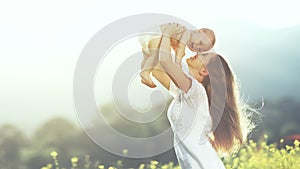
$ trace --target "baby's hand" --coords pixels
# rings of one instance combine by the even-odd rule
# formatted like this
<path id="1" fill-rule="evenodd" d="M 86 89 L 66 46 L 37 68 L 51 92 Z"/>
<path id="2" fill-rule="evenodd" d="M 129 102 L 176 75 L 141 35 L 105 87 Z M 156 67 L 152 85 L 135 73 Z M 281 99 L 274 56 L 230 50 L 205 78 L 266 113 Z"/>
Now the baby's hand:
<path id="1" fill-rule="evenodd" d="M 175 34 L 179 34 L 184 32 L 186 29 L 185 27 L 180 25 L 181 24 L 174 23 L 171 23 L 162 25 L 161 26 L 162 33 L 170 36 Z"/>

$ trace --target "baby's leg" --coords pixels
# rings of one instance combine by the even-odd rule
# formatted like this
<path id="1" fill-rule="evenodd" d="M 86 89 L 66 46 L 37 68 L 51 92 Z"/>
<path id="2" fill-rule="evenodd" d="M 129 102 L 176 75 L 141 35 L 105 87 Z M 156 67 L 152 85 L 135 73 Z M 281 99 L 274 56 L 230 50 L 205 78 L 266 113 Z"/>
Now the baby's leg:
<path id="1" fill-rule="evenodd" d="M 151 55 L 150 51 L 147 49 L 146 51 L 143 47 L 142 50 L 143 56 L 143 60 L 141 64 L 141 71 L 143 69 L 145 64 L 147 60 Z"/>
<path id="2" fill-rule="evenodd" d="M 144 60 L 142 61 L 141 66 L 141 70 L 140 75 L 142 79 L 141 82 L 146 85 L 152 88 L 156 87 L 156 86 L 153 82 L 150 75 L 151 72 L 158 63 L 158 59 L 156 59 L 154 55 L 155 55 L 155 51 L 151 51 L 147 52 L 143 49 L 142 48 L 143 52 Z"/>
<path id="3" fill-rule="evenodd" d="M 162 37 L 158 36 L 154 38 L 153 38 L 149 41 L 149 45 L 148 48 L 149 52 L 146 53 L 144 49 L 143 51 L 144 59 L 141 65 L 141 67 L 142 71 L 141 71 L 140 75 L 142 78 L 142 83 L 152 88 L 156 87 L 156 86 L 152 81 L 150 74 L 155 67 L 158 63 L 159 51 L 159 45 Z"/>

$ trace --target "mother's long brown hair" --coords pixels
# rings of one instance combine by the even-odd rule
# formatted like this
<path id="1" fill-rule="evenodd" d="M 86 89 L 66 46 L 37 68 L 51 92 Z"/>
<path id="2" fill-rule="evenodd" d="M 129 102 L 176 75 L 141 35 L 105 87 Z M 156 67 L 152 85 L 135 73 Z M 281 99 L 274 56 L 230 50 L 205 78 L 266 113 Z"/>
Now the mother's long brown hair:
<path id="1" fill-rule="evenodd" d="M 211 58 L 209 63 L 207 64 L 207 68 L 209 72 L 209 75 L 205 77 L 202 83 L 206 90 L 208 97 L 210 109 L 210 113 L 213 121 L 212 137 L 210 137 L 210 141 L 213 146 L 220 156 L 224 156 L 228 155 L 237 151 L 240 146 L 242 146 L 247 137 L 249 133 L 254 127 L 253 123 L 249 119 L 249 115 L 246 114 L 246 111 L 250 109 L 249 106 L 241 102 L 239 94 L 239 89 L 236 82 L 235 77 L 231 69 L 228 64 L 223 57 L 219 55 L 216 55 Z"/>

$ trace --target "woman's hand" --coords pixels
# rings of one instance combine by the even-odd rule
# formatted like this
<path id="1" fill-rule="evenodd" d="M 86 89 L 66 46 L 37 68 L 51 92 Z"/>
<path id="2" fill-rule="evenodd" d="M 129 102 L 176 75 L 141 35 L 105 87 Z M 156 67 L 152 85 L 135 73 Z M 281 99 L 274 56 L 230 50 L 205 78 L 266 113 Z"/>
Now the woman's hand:
<path id="1" fill-rule="evenodd" d="M 186 46 L 188 42 L 189 40 L 190 42 L 191 37 L 191 33 L 192 31 L 188 29 L 186 29 L 182 34 L 182 36 L 180 38 L 180 43 L 182 43 Z"/>
<path id="2" fill-rule="evenodd" d="M 176 57 L 175 55 L 175 64 L 181 68 L 182 68 L 182 58 Z"/>

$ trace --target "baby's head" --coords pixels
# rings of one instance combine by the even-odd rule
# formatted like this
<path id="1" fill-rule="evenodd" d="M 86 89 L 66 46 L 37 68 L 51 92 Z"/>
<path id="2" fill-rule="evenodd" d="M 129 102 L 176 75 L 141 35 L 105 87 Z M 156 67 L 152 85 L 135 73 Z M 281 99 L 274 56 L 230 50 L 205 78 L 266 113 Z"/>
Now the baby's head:
<path id="1" fill-rule="evenodd" d="M 188 41 L 187 45 L 189 48 L 191 50 L 195 52 L 204 52 L 209 50 L 214 46 L 215 42 L 215 36 L 214 32 L 210 29 L 206 28 L 202 28 L 202 29 L 192 31 L 191 34 L 190 40 Z"/>

